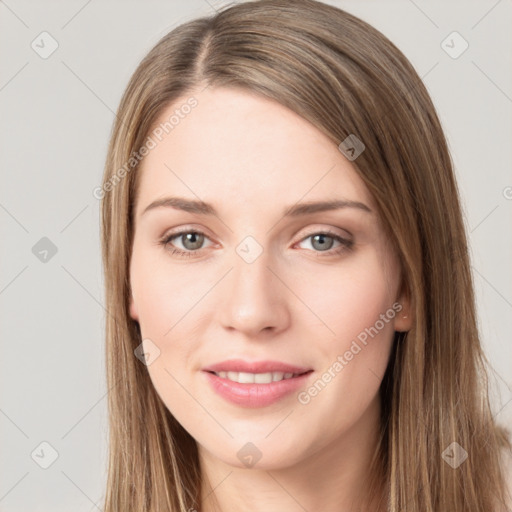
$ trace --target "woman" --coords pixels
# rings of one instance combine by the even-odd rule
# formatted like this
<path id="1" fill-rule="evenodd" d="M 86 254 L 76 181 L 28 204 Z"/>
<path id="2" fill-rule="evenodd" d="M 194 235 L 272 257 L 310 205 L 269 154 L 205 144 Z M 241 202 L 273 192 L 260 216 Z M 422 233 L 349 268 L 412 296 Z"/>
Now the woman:
<path id="1" fill-rule="evenodd" d="M 506 511 L 510 434 L 493 420 L 487 396 L 485 358 L 480 345 L 467 244 L 452 164 L 440 123 L 423 83 L 402 53 L 378 31 L 345 11 L 314 1 L 261 0 L 232 6 L 211 17 L 185 23 L 163 37 L 138 66 L 123 96 L 109 146 L 102 191 L 102 237 L 108 316 L 106 330 L 110 425 L 110 455 L 105 511 L 322 510 L 356 510 L 425 512 Z"/>

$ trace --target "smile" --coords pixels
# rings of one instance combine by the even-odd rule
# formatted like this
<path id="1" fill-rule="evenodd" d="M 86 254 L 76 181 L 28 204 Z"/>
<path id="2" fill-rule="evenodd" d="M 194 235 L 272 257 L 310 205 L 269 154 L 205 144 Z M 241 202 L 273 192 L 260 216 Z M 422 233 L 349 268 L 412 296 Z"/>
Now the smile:
<path id="1" fill-rule="evenodd" d="M 229 371 L 230 372 L 223 371 L 218 372 L 211 372 L 220 377 L 235 382 L 243 384 L 250 384 L 254 383 L 261 384 L 268 384 L 272 382 L 277 382 L 282 380 L 289 379 L 302 375 L 298 373 L 270 372 L 264 373 L 235 372 Z"/>
<path id="2" fill-rule="evenodd" d="M 306 385 L 312 374 L 312 370 L 301 373 L 295 373 L 273 372 L 261 373 L 214 371 L 202 371 L 213 391 L 232 404 L 243 407 L 254 408 L 268 406 L 290 395 Z"/>

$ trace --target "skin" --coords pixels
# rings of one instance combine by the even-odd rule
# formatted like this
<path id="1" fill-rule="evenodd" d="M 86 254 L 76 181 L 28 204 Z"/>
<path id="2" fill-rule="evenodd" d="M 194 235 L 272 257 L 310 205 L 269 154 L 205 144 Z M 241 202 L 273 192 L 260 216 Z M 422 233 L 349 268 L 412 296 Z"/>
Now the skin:
<path id="1" fill-rule="evenodd" d="M 408 331 L 412 322 L 408 299 L 401 292 L 401 275 L 398 260 L 383 231 L 372 197 L 350 161 L 339 151 L 338 147 L 310 123 L 278 103 L 241 89 L 211 87 L 193 94 L 199 103 L 144 159 L 135 209 L 135 229 L 130 271 L 130 316 L 139 323 L 143 339 L 149 339 L 161 352 L 147 368 L 156 390 L 169 410 L 198 443 L 203 481 L 201 511 L 214 510 L 214 497 L 221 511 L 351 510 L 357 499 L 365 500 L 365 479 L 375 446 L 380 408 L 378 390 L 388 362 L 394 331 Z M 307 387 L 312 385 L 350 346 L 360 333 L 374 324 L 396 302 L 403 307 L 308 404 L 299 403 L 296 392 L 267 407 L 251 409 L 228 403 L 208 386 L 202 367 L 231 358 L 254 360 L 272 359 L 312 368 Z M 373 213 L 354 208 L 320 212 L 297 218 L 283 218 L 284 208 L 299 203 L 343 198 L 363 202 Z M 160 206 L 142 213 L 151 202 L 171 195 L 209 202 L 218 210 L 218 218 Z M 250 264 L 235 249 L 246 236 L 252 236 L 264 251 Z M 178 236 L 166 247 L 158 243 L 164 236 L 182 228 L 204 232 L 203 243 Z M 250 440 L 263 455 L 254 467 L 247 467 L 236 454 Z M 353 241 L 353 249 L 334 254 L 341 243 L 327 236 L 323 247 L 313 237 L 327 229 Z M 192 95 L 188 94 L 163 111 L 158 122 L 164 121 Z M 191 258 L 171 254 L 172 247 L 196 253 Z"/>

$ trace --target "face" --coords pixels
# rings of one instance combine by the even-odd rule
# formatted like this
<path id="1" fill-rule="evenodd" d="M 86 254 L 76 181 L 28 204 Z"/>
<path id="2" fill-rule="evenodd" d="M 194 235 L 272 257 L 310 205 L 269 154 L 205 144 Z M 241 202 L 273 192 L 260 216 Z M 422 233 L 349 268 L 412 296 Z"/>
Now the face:
<path id="1" fill-rule="evenodd" d="M 398 260 L 384 234 L 372 197 L 353 166 L 333 142 L 306 120 L 279 104 L 243 90 L 211 87 L 194 95 L 198 104 L 148 153 L 142 163 L 135 212 L 135 230 L 130 269 L 131 297 L 130 316 L 139 323 L 146 352 L 150 354 L 147 369 L 155 389 L 169 410 L 198 443 L 199 449 L 232 466 L 245 467 L 245 454 L 260 456 L 259 467 L 272 468 L 293 465 L 350 437 L 378 406 L 378 389 L 387 365 L 394 332 L 409 329 L 408 303 L 400 293 L 401 276 Z M 271 361 L 270 366 L 245 366 L 241 375 L 231 366 L 232 373 L 222 377 L 223 362 L 236 359 L 248 363 Z M 163 112 L 158 122 L 164 122 L 188 99 L 188 94 Z M 309 204 L 350 200 L 355 204 L 328 209 Z M 205 370 L 218 363 L 217 376 Z M 302 375 L 268 383 L 292 373 Z M 229 380 L 257 379 L 254 384 Z M 188 202 L 206 202 L 199 208 Z M 293 368 L 280 368 L 277 363 L 285 363 Z"/>

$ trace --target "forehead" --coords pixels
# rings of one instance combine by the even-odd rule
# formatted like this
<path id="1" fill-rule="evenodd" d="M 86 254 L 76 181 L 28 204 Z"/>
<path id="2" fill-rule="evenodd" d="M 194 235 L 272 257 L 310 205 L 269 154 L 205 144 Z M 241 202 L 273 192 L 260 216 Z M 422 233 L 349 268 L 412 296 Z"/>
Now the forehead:
<path id="1" fill-rule="evenodd" d="M 249 204 L 270 208 L 274 204 L 292 204 L 301 200 L 332 199 L 344 199 L 361 201 L 372 207 L 371 195 L 351 164 L 332 141 L 307 120 L 277 102 L 248 91 L 236 88 L 209 88 L 193 95 L 197 106 L 186 110 L 187 114 L 179 111 L 192 95 L 186 95 L 169 105 L 158 118 L 155 127 L 164 126 L 172 115 L 175 122 L 159 140 L 153 136 L 156 145 L 144 158 L 137 172 L 140 172 L 137 211 L 138 216 L 148 203 L 166 195 L 179 195 L 221 204 L 227 202 L 233 206 L 245 207 Z"/>

